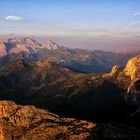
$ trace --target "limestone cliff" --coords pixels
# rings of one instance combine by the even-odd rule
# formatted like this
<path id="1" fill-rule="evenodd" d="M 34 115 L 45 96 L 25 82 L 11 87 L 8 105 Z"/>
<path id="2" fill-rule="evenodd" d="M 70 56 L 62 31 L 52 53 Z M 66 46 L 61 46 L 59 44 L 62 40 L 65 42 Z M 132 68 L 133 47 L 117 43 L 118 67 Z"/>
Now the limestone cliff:
<path id="1" fill-rule="evenodd" d="M 122 88 L 126 89 L 127 88 L 131 85 L 135 83 L 138 80 L 140 80 L 140 57 L 135 57 L 130 59 L 129 60 L 124 68 L 122 67 L 123 68 L 116 66 L 114 66 L 111 71 L 110 73 L 104 74 L 103 73 L 102 77 L 108 80 L 113 80 L 111 81 L 118 85 L 122 85 Z"/>
<path id="2" fill-rule="evenodd" d="M 131 59 L 130 59 L 127 64 L 125 68 L 125 74 L 129 76 L 130 76 L 132 81 L 135 81 L 140 79 L 140 57 L 135 57 Z"/>

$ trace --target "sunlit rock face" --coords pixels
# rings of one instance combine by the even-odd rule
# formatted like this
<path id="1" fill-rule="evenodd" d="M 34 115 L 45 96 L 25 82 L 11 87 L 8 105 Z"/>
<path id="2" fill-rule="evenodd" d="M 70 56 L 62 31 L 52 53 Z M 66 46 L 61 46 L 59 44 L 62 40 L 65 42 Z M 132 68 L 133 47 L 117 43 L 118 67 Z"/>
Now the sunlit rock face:
<path id="1" fill-rule="evenodd" d="M 113 67 L 110 73 L 105 74 L 104 73 L 102 77 L 105 78 L 114 78 L 113 81 L 115 81 L 119 83 L 126 83 L 124 84 L 128 85 L 132 84 L 138 80 L 140 80 L 140 57 L 134 57 L 130 59 L 129 60 L 126 65 L 127 66 L 120 68 L 122 67 L 119 67 L 116 65 Z"/>
<path id="2" fill-rule="evenodd" d="M 52 41 L 50 40 L 46 42 L 42 47 L 47 49 L 50 50 L 55 50 L 59 49 L 60 46 Z"/>
<path id="3" fill-rule="evenodd" d="M 0 57 L 2 57 L 6 55 L 7 55 L 5 43 L 4 45 L 4 42 L 0 42 Z"/>
<path id="4" fill-rule="evenodd" d="M 125 68 L 125 74 L 131 77 L 131 81 L 135 81 L 140 79 L 140 57 L 135 57 L 131 59 L 130 59 L 127 64 Z"/>
<path id="5" fill-rule="evenodd" d="M 122 67 L 115 66 L 113 67 L 111 72 L 106 74 L 103 74 L 102 77 L 103 78 L 110 81 L 121 88 L 122 89 L 124 89 L 125 90 L 121 93 L 124 94 L 124 99 L 127 104 L 135 109 L 140 105 L 140 74 L 140 57 L 136 56 L 138 57 L 131 58 L 127 63 L 126 66 L 121 68 Z"/>
<path id="6" fill-rule="evenodd" d="M 48 110 L 38 109 L 33 106 L 24 106 L 18 105 L 13 102 L 9 101 L 0 101 L 0 133 L 0 140 L 13 140 L 11 139 L 18 140 L 30 140 L 28 139 L 37 140 L 51 140 L 60 139 L 64 138 L 70 140 L 84 140 L 89 137 L 93 137 L 91 135 L 91 131 L 95 126 L 95 124 L 86 121 L 78 120 L 71 118 L 61 118 L 58 116 L 47 111 Z"/>
<path id="7" fill-rule="evenodd" d="M 0 140 L 64 140 L 62 139 L 69 140 L 91 140 L 96 139 L 94 140 L 103 139 L 131 139 L 139 140 L 139 136 L 140 130 L 138 129 L 133 128 L 118 124 L 109 123 L 107 124 L 95 124 L 87 121 L 79 120 L 72 118 L 61 118 L 57 115 L 53 114 L 46 110 L 36 108 L 33 106 L 24 106 L 18 105 L 13 102 L 9 101 L 0 101 Z"/>
<path id="8" fill-rule="evenodd" d="M 41 48 L 41 44 L 39 44 L 36 40 L 29 38 L 11 38 L 7 40 L 7 44 L 11 46 L 9 53 L 18 53 L 23 52 L 32 53 L 37 51 L 37 49 Z"/>
<path id="9" fill-rule="evenodd" d="M 136 107 L 140 105 L 140 57 L 135 57 L 131 59 L 130 59 L 127 64 L 124 70 L 123 70 L 125 75 L 129 77 L 130 77 L 130 83 L 127 89 L 127 92 L 125 93 L 128 93 L 124 96 L 125 98 L 126 103 L 130 106 L 136 106 Z"/>
<path id="10" fill-rule="evenodd" d="M 119 66 L 115 65 L 112 69 L 111 72 L 103 75 L 104 78 L 108 78 L 116 75 L 119 74 L 120 70 Z"/>

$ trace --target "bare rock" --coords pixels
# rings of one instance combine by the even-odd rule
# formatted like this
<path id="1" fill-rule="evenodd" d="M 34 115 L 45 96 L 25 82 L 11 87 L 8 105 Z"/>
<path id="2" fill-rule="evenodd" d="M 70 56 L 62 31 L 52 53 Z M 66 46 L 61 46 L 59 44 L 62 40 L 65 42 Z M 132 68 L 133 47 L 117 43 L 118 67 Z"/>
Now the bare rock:
<path id="1" fill-rule="evenodd" d="M 120 72 L 120 70 L 119 66 L 115 65 L 112 69 L 110 73 L 104 74 L 103 77 L 106 78 L 114 76 Z"/>
<path id="2" fill-rule="evenodd" d="M 125 68 L 125 73 L 126 75 L 131 77 L 131 81 L 133 81 L 140 80 L 140 57 L 135 57 L 131 59 L 130 59 L 127 64 Z"/>
<path id="3" fill-rule="evenodd" d="M 37 140 L 50 140 L 59 139 L 80 140 L 78 139 L 83 140 L 91 136 L 91 131 L 94 126 L 95 128 L 95 124 L 86 121 L 78 120 L 71 118 L 61 118 L 58 116 L 49 112 L 46 110 L 38 109 L 33 106 L 24 106 L 18 105 L 13 102 L 9 101 L 0 101 L 0 139 L 3 140 L 30 140 L 28 139 Z"/>
<path id="4" fill-rule="evenodd" d="M 0 57 L 2 57 L 6 55 L 7 55 L 6 47 L 4 43 L 5 42 L 0 42 Z"/>

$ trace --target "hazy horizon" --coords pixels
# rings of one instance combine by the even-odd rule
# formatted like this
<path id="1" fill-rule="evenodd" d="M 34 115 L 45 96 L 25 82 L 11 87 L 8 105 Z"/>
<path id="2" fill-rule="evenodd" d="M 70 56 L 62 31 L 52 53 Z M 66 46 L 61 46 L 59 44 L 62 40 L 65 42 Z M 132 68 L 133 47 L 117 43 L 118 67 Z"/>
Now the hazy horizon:
<path id="1" fill-rule="evenodd" d="M 26 36 L 35 36 L 35 37 L 51 39 L 62 45 L 72 48 L 78 48 L 94 50 L 96 49 L 111 50 L 117 50 L 134 49 L 139 48 L 140 42 L 140 7 L 139 9 L 140 1 L 138 0 L 133 1 L 131 0 L 70 0 L 39 0 L 41 1 L 27 0 L 22 1 L 16 0 L 5 0 L 0 2 L 0 24 L 1 30 L 0 34 L 5 36 L 11 34 Z"/>

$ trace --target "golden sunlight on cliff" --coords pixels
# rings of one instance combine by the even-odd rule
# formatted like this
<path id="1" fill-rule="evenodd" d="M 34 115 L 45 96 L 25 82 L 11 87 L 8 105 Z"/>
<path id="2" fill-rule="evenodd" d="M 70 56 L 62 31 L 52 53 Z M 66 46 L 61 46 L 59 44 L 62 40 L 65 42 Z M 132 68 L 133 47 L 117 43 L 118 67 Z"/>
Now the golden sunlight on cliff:
<path id="1" fill-rule="evenodd" d="M 131 81 L 133 82 L 140 79 L 140 57 L 135 57 L 131 59 L 130 59 L 127 64 L 125 70 L 125 74 L 131 77 Z"/>

